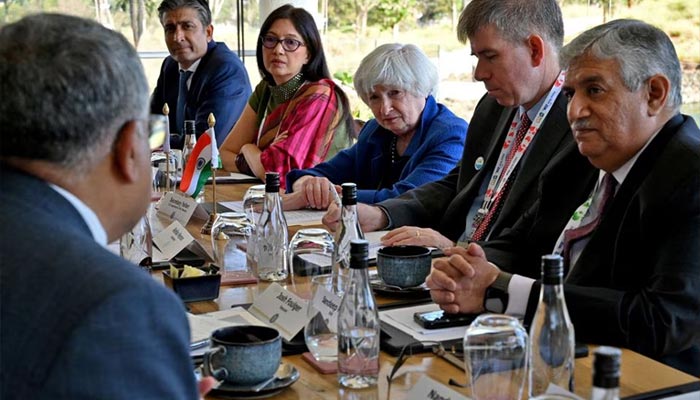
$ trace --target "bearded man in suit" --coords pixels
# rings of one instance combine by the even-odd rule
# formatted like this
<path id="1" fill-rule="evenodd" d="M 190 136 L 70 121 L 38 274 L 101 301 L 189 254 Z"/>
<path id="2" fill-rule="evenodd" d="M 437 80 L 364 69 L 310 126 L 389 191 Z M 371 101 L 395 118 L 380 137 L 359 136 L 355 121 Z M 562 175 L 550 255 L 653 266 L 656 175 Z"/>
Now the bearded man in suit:
<path id="1" fill-rule="evenodd" d="M 700 131 L 694 119 L 681 113 L 681 67 L 672 42 L 664 32 L 644 22 L 633 20 L 615 20 L 584 32 L 562 50 L 562 64 L 569 66 L 563 91 L 568 98 L 568 117 L 578 149 L 598 171 L 598 183 L 588 199 L 561 198 L 557 193 L 582 185 L 578 181 L 559 186 L 543 175 L 540 186 L 540 199 L 510 231 L 484 244 L 444 250 L 448 258 L 436 260 L 427 281 L 433 300 L 448 312 L 479 312 L 484 310 L 484 300 L 500 291 L 507 293 L 505 312 L 531 319 L 539 296 L 539 282 L 525 277 L 539 274 L 539 258 L 545 253 L 536 245 L 544 231 L 549 231 L 558 207 L 578 211 L 565 226 L 559 226 L 562 235 L 553 250 L 565 259 L 564 293 L 578 341 L 629 348 L 696 376 L 700 373 L 700 199 Z"/>
<path id="2" fill-rule="evenodd" d="M 0 194 L 0 365 L 0 399 L 196 399 L 198 395 L 189 352 L 189 329 L 182 302 L 170 291 L 135 266 L 109 251 L 105 246 L 132 228 L 145 212 L 150 202 L 151 176 L 148 119 L 148 85 L 137 53 L 123 36 L 89 20 L 57 14 L 36 14 L 0 28 L 0 127 L 0 177 L 4 187 Z"/>

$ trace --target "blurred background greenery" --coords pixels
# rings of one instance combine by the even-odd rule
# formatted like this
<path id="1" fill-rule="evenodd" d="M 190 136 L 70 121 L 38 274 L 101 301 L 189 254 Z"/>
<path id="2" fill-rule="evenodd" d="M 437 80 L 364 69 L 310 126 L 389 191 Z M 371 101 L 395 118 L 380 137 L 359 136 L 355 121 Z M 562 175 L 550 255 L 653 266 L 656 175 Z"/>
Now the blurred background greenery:
<path id="1" fill-rule="evenodd" d="M 343 84 L 349 93 L 355 116 L 362 119 L 371 119 L 371 114 L 354 93 L 352 86 L 352 76 L 362 57 L 379 44 L 391 42 L 413 43 L 421 47 L 436 64 L 440 72 L 441 81 L 438 98 L 460 116 L 469 119 L 477 101 L 484 92 L 483 85 L 472 80 L 473 59 L 467 46 L 458 42 L 454 30 L 459 13 L 468 0 L 295 0 L 290 2 L 299 6 L 311 4 L 323 35 L 329 66 L 336 79 Z M 560 0 L 565 22 L 566 42 L 585 29 L 611 19 L 622 18 L 637 18 L 658 26 L 671 36 L 684 68 L 684 111 L 700 118 L 700 0 Z M 134 43 L 143 56 L 143 61 L 151 86 L 155 85 L 162 59 L 167 53 L 156 9 L 160 0 L 0 0 L 0 25 L 18 19 L 27 14 L 42 11 L 62 12 L 96 19 L 121 32 Z M 214 21 L 214 39 L 225 42 L 235 51 L 239 41 L 238 26 L 243 25 L 244 61 L 254 86 L 260 78 L 255 62 L 254 51 L 260 23 L 261 9 L 270 9 L 271 3 L 283 4 L 288 1 L 272 0 L 210 0 Z"/>

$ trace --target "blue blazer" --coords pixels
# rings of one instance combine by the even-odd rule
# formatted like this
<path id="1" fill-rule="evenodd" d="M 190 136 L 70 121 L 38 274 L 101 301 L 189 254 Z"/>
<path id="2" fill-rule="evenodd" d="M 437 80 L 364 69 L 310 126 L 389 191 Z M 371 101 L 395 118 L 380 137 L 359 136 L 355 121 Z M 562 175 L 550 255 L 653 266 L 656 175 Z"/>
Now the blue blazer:
<path id="1" fill-rule="evenodd" d="M 287 175 L 287 190 L 291 191 L 293 183 L 302 176 L 309 175 L 327 177 L 334 185 L 352 181 L 358 185 L 358 202 L 370 204 L 395 197 L 404 192 L 426 183 L 440 179 L 452 169 L 459 160 L 464 145 L 468 124 L 462 119 L 453 114 L 446 106 L 437 103 L 431 94 L 427 99 L 419 125 L 404 154 L 410 158 L 401 172 L 399 180 L 390 188 L 377 189 L 380 183 L 382 171 L 391 155 L 385 151 L 394 134 L 380 126 L 375 119 L 368 121 L 360 132 L 358 142 L 351 147 L 340 152 L 333 158 L 310 169 L 290 171 Z"/>
<path id="2" fill-rule="evenodd" d="M 0 174 L 5 188 L 0 193 L 0 255 L 0 399 L 197 399 L 198 393 L 189 352 L 189 328 L 182 303 L 174 294 L 138 268 L 95 242 L 85 222 L 73 206 L 43 181 L 0 164 Z"/>
<path id="3" fill-rule="evenodd" d="M 196 120 L 196 134 L 198 138 L 208 129 L 207 116 L 212 112 L 216 119 L 215 129 L 218 147 L 220 146 L 242 113 L 251 94 L 251 87 L 247 72 L 239 58 L 222 42 L 211 41 L 205 54 L 192 77 L 185 106 L 185 115 L 183 120 Z M 179 81 L 179 67 L 177 62 L 169 55 L 162 63 L 161 72 L 151 98 L 151 114 L 162 114 L 163 105 L 167 102 L 170 110 L 171 147 L 181 149 L 184 141 L 183 128 L 176 126 L 177 116 L 177 104 Z"/>

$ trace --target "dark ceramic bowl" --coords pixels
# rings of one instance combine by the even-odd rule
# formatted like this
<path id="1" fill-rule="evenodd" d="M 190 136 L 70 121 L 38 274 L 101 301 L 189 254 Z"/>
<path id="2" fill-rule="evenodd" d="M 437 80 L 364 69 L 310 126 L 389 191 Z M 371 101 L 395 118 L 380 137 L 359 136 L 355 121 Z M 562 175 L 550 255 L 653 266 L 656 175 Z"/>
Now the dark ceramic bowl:
<path id="1" fill-rule="evenodd" d="M 276 329 L 269 327 L 246 325 L 221 328 L 214 331 L 211 336 L 211 345 L 213 350 L 204 355 L 204 368 L 207 374 L 230 383 L 243 386 L 257 384 L 273 376 L 280 365 L 282 353 L 282 338 Z"/>
<path id="2" fill-rule="evenodd" d="M 378 250 L 377 257 L 378 276 L 388 285 L 398 286 L 402 288 L 413 287 L 423 284 L 430 271 L 431 265 L 431 250 L 425 247 L 408 245 L 410 246 L 394 246 L 384 247 Z"/>

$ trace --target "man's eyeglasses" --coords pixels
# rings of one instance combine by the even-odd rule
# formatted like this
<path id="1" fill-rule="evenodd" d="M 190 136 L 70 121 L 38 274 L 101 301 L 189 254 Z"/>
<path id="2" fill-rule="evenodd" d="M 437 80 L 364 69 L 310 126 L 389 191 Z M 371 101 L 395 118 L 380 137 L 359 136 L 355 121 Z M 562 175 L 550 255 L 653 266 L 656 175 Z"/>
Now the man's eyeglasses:
<path id="1" fill-rule="evenodd" d="M 265 35 L 260 37 L 263 46 L 268 49 L 274 49 L 278 43 L 281 43 L 284 50 L 289 52 L 293 52 L 297 50 L 301 46 L 305 46 L 305 44 L 298 40 L 291 38 L 278 38 L 272 35 Z"/>

